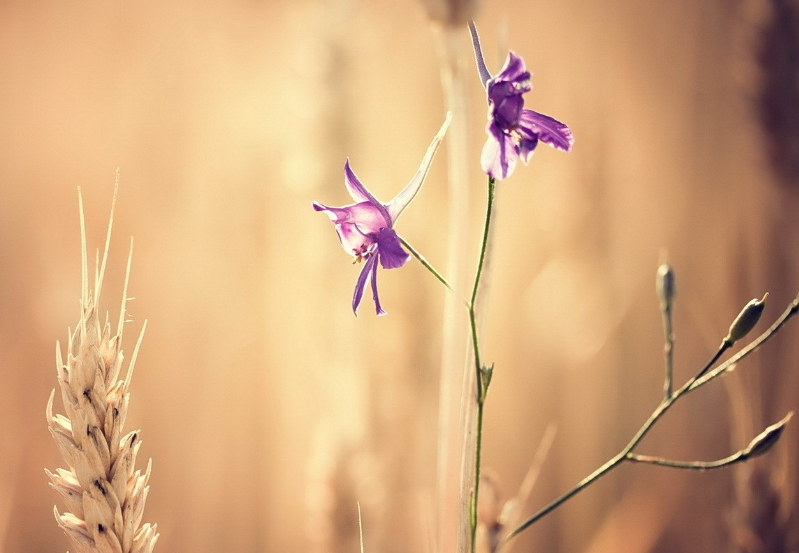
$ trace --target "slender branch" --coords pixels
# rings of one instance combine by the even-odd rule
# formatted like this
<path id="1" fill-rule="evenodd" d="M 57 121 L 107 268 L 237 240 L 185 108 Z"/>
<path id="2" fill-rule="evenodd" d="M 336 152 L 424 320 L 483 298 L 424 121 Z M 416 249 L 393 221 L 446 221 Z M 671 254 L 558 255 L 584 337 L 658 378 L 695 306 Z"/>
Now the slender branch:
<path id="1" fill-rule="evenodd" d="M 705 384 L 729 370 L 736 363 L 751 353 L 768 340 L 778 331 L 799 311 L 799 294 L 781 316 L 769 329 L 720 366 L 708 372 L 721 356 L 731 345 L 727 340 L 723 341 L 714 355 L 695 376 L 673 394 L 665 397 L 630 441 L 620 452 L 581 481 L 574 487 L 531 516 L 509 533 L 501 543 L 504 544 L 575 495 L 625 461 L 642 462 L 680 468 L 692 468 L 699 470 L 717 468 L 714 464 L 719 464 L 719 467 L 742 461 L 751 456 L 743 451 L 725 459 L 706 463 L 702 462 L 684 463 L 662 459 L 655 463 L 656 458 L 631 454 L 633 450 L 655 424 L 679 398 Z M 737 455 L 744 458 L 732 460 Z M 690 467 L 684 466 L 689 464 L 695 465 Z"/>
<path id="2" fill-rule="evenodd" d="M 728 349 L 734 344 L 725 338 L 721 343 L 713 357 L 710 359 L 698 373 L 684 384 L 680 390 L 676 394 L 680 395 L 690 390 L 694 383 L 706 374 L 724 353 Z"/>
<path id="3" fill-rule="evenodd" d="M 715 461 L 677 461 L 654 456 L 641 455 L 633 453 L 628 453 L 625 460 L 637 463 L 642 463 L 680 469 L 696 470 L 701 471 L 712 469 L 724 468 L 747 459 L 741 450 L 732 455 Z"/>

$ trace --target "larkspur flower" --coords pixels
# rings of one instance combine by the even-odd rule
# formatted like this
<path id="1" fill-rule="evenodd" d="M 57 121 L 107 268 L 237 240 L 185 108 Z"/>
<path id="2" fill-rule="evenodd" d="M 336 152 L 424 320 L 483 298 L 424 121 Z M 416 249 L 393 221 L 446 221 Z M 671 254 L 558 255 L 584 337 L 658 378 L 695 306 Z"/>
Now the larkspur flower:
<path id="1" fill-rule="evenodd" d="M 539 141 L 543 142 L 557 149 L 569 152 L 573 143 L 573 136 L 568 126 L 546 115 L 524 108 L 523 94 L 532 90 L 531 75 L 526 69 L 523 59 L 511 50 L 502 69 L 497 75 L 493 76 L 487 70 L 474 21 L 470 21 L 469 25 L 479 76 L 486 91 L 489 108 L 487 130 L 488 138 L 482 150 L 481 163 L 483 171 L 496 180 L 503 180 L 511 175 L 519 158 L 527 164 Z"/>
<path id="2" fill-rule="evenodd" d="M 315 202 L 312 207 L 317 211 L 324 211 L 333 223 L 344 250 L 355 257 L 353 263 L 365 262 L 356 282 L 352 303 L 353 312 L 357 315 L 357 310 L 362 298 L 369 277 L 377 315 L 385 314 L 379 300 L 377 284 L 377 273 L 378 263 L 385 269 L 399 268 L 407 262 L 410 256 L 403 248 L 394 227 L 399 216 L 418 193 L 429 169 L 433 158 L 445 134 L 452 115 L 448 113 L 444 123 L 430 145 L 416 174 L 400 193 L 390 202 L 383 204 L 364 186 L 352 170 L 348 158 L 344 167 L 345 185 L 351 197 L 357 203 L 341 207 L 331 207 Z"/>

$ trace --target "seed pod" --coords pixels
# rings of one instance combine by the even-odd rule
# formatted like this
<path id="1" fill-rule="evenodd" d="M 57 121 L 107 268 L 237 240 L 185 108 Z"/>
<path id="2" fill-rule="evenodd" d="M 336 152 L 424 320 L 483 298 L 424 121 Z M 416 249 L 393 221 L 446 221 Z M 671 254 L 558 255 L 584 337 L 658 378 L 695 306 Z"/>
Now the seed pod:
<path id="1" fill-rule="evenodd" d="M 656 275 L 656 290 L 660 304 L 661 310 L 671 309 L 673 299 L 676 291 L 675 284 L 675 276 L 672 268 L 668 263 L 663 263 L 658 268 Z"/>
<path id="2" fill-rule="evenodd" d="M 743 308 L 731 325 L 727 336 L 724 340 L 733 344 L 747 335 L 757 323 L 764 309 L 768 293 L 766 293 L 762 299 L 753 299 Z"/>
<path id="3" fill-rule="evenodd" d="M 779 439 L 786 426 L 793 416 L 793 412 L 790 412 L 780 421 L 768 427 L 751 441 L 743 453 L 744 458 L 752 458 L 766 453 Z"/>

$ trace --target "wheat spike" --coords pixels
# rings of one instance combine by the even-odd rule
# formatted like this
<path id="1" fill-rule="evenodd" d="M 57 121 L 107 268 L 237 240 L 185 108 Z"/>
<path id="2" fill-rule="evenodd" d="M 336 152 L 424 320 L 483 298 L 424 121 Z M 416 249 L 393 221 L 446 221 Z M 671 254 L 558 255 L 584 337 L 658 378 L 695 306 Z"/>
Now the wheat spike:
<path id="1" fill-rule="evenodd" d="M 136 356 L 146 327 L 145 321 L 124 380 L 118 380 L 124 357 L 121 348 L 121 343 L 132 251 L 132 241 L 127 266 L 119 324 L 115 336 L 111 337 L 111 326 L 107 320 L 101 325 L 97 309 L 108 254 L 118 183 L 115 188 L 102 263 L 95 271 L 93 295 L 89 293 L 87 249 L 82 196 L 78 189 L 79 201 L 82 257 L 81 314 L 76 330 L 68 333 L 66 364 L 63 360 L 60 343 L 56 347 L 57 379 L 66 415 L 53 414 L 54 389 L 48 401 L 46 412 L 48 427 L 68 468 L 46 471 L 52 487 L 61 495 L 68 511 L 63 514 L 54 508 L 56 521 L 73 543 L 76 553 L 151 553 L 158 538 L 155 525 L 141 524 L 151 470 L 151 461 L 144 473 L 135 469 L 135 459 L 141 445 L 138 430 L 122 436 L 122 430 L 129 402 L 129 387 Z"/>

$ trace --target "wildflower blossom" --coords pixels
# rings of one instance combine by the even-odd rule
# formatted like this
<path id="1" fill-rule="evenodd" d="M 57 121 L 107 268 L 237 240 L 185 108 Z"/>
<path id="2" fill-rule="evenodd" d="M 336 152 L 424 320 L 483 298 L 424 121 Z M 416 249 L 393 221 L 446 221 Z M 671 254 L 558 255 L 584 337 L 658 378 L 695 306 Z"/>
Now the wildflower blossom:
<path id="1" fill-rule="evenodd" d="M 572 133 L 566 125 L 546 115 L 524 108 L 523 94 L 531 90 L 530 73 L 526 69 L 523 59 L 511 51 L 501 71 L 496 76 L 491 76 L 486 67 L 475 25 L 470 20 L 469 24 L 479 76 L 486 91 L 489 108 L 487 130 L 488 138 L 482 150 L 481 163 L 482 169 L 491 177 L 500 181 L 511 175 L 519 158 L 527 164 L 539 141 L 564 151 L 569 151 L 573 143 Z"/>
<path id="2" fill-rule="evenodd" d="M 436 152 L 450 123 L 450 113 L 444 123 L 429 147 L 416 174 L 406 186 L 395 198 L 386 204 L 379 201 L 361 182 L 352 170 L 348 158 L 344 167 L 345 185 L 351 197 L 357 203 L 341 207 L 331 207 L 315 202 L 312 207 L 317 211 L 324 211 L 333 223 L 344 250 L 356 257 L 354 262 L 365 262 L 356 282 L 352 303 L 352 311 L 356 314 L 369 278 L 377 315 L 385 314 L 379 300 L 377 284 L 377 273 L 378 263 L 385 269 L 399 268 L 407 262 L 410 256 L 402 247 L 400 240 L 393 227 L 399 216 L 419 191 Z"/>

